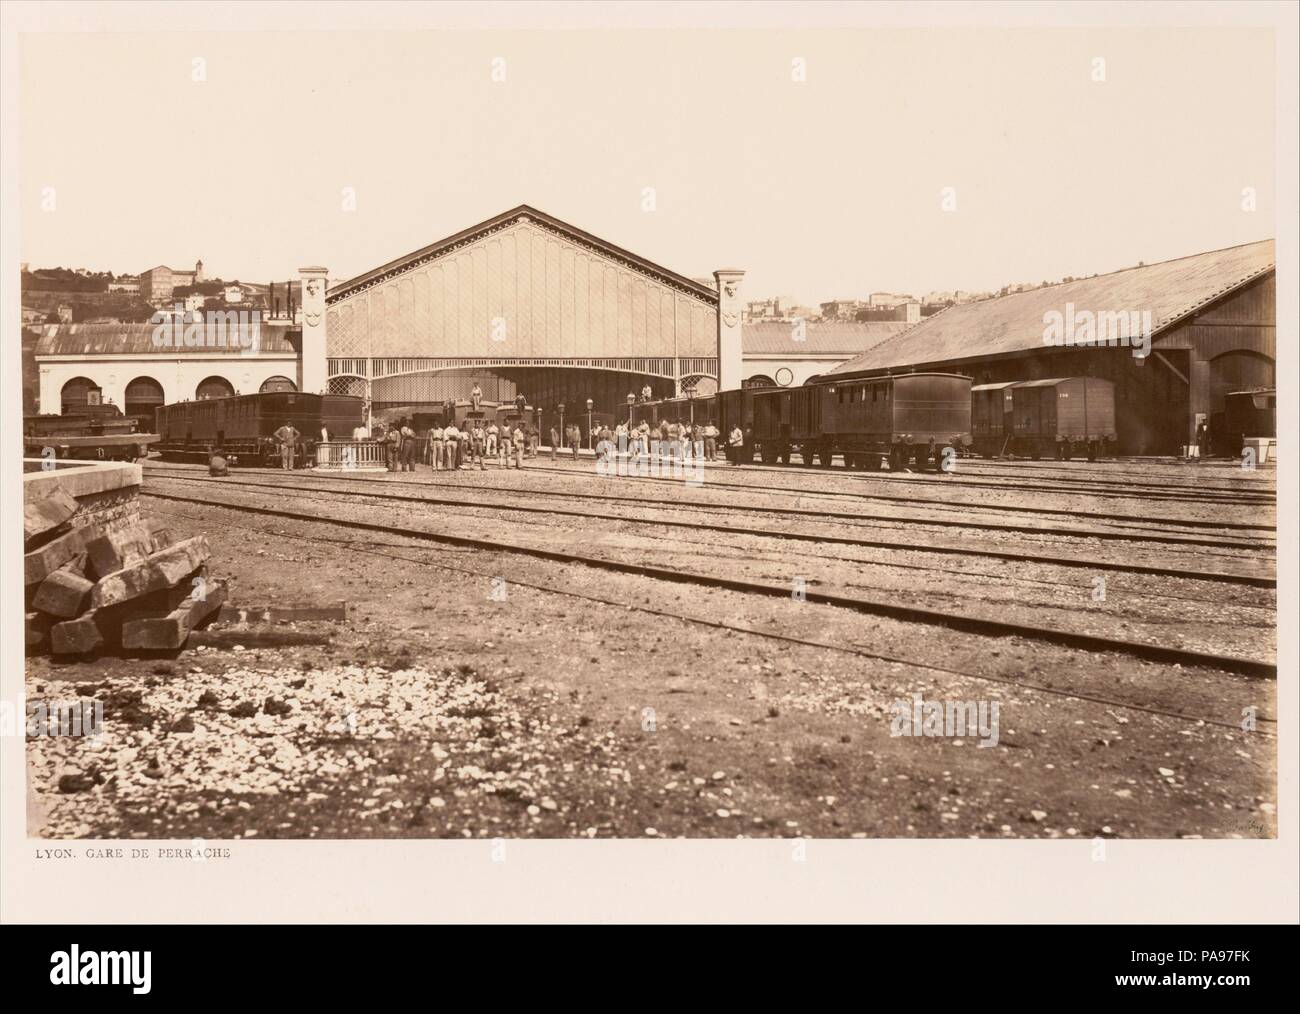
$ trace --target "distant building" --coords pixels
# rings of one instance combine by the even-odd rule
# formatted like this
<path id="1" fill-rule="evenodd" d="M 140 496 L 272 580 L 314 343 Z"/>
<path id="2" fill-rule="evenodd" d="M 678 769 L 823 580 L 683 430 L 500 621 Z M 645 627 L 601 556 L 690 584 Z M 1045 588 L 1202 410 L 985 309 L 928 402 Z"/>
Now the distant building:
<path id="1" fill-rule="evenodd" d="M 194 311 L 202 309 L 205 303 L 205 297 L 197 293 L 193 293 L 186 296 L 184 302 L 184 307 L 186 311 Z"/>
<path id="2" fill-rule="evenodd" d="M 68 304 L 59 304 L 56 313 L 61 323 L 72 323 L 74 311 L 72 306 Z"/>
<path id="3" fill-rule="evenodd" d="M 890 308 L 908 303 L 914 301 L 914 297 L 908 295 L 904 295 L 882 292 L 879 292 L 870 294 L 869 301 L 870 305 L 874 307 L 881 307 Z"/>
<path id="4" fill-rule="evenodd" d="M 821 316 L 824 321 L 854 321 L 859 311 L 872 305 L 867 301 L 854 299 L 838 299 L 820 304 Z"/>
<path id="5" fill-rule="evenodd" d="M 239 303 L 243 301 L 244 295 L 242 288 L 237 285 L 226 286 L 223 293 L 223 297 L 226 303 Z"/>
<path id="6" fill-rule="evenodd" d="M 108 292 L 118 292 L 132 294 L 138 294 L 140 291 L 140 282 L 138 276 L 121 276 L 114 281 L 109 283 Z"/>
<path id="7" fill-rule="evenodd" d="M 903 303 L 885 307 L 875 307 L 869 306 L 859 310 L 854 317 L 858 322 L 883 321 L 890 321 L 912 323 L 918 323 L 923 316 L 921 304 L 913 299 Z"/>
<path id="8" fill-rule="evenodd" d="M 199 259 L 193 271 L 174 270 L 162 264 L 142 273 L 139 280 L 139 292 L 144 299 L 154 305 L 172 300 L 174 288 L 194 285 L 204 281 L 203 262 Z"/>

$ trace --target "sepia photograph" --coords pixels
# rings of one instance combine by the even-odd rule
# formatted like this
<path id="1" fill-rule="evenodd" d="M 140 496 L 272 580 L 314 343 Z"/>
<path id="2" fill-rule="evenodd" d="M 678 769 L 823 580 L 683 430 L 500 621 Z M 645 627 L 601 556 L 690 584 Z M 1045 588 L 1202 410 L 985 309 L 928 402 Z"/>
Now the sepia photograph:
<path id="1" fill-rule="evenodd" d="M 1281 811 L 1294 803 L 1294 602 L 1295 365 L 1294 276 L 1294 109 L 1279 108 L 1295 15 L 1284 5 L 1033 5 L 617 5 L 375 5 L 105 4 L 17 6 L 6 27 L 5 430 L 5 832 L 25 857 L 131 875 L 307 863 L 341 845 L 375 863 L 385 842 L 423 850 L 473 842 L 488 866 L 530 842 L 663 841 L 662 857 L 703 838 L 741 850 L 778 844 L 786 868 L 820 847 L 903 848 L 891 865 L 942 839 L 954 861 L 1029 840 L 1091 877 L 1119 849 L 1155 841 L 1197 857 L 1195 839 L 1281 849 Z"/>

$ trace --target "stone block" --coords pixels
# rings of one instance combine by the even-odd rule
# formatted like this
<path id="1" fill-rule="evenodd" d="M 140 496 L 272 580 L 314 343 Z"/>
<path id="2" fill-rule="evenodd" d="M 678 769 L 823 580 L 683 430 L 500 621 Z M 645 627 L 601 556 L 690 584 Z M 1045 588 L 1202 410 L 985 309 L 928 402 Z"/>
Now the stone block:
<path id="1" fill-rule="evenodd" d="M 92 540 L 86 546 L 91 576 L 101 578 L 144 561 L 154 550 L 154 535 L 142 524 L 111 532 L 107 532 Z"/>
<path id="2" fill-rule="evenodd" d="M 226 590 L 222 582 L 210 582 L 203 599 L 188 601 L 164 617 L 151 617 L 129 620 L 123 623 L 121 629 L 122 647 L 131 650 L 174 650 L 183 646 L 191 631 L 218 612 L 225 600 Z"/>
<path id="3" fill-rule="evenodd" d="M 131 566 L 101 578 L 91 593 L 91 608 L 100 608 L 125 602 L 162 589 L 175 587 L 201 567 L 211 555 L 206 538 L 198 536 L 172 545 Z"/>
<path id="4" fill-rule="evenodd" d="M 77 500 L 61 488 L 54 488 L 47 494 L 24 505 L 24 546 L 36 544 L 43 537 L 53 532 L 72 518 L 78 508 Z"/>
<path id="5" fill-rule="evenodd" d="M 95 584 L 80 574 L 79 558 L 52 573 L 38 588 L 32 604 L 35 609 L 53 616 L 68 619 L 78 616 L 83 610 L 90 594 Z"/>
<path id="6" fill-rule="evenodd" d="M 89 542 L 101 534 L 100 529 L 92 524 L 75 528 L 25 555 L 25 586 L 34 586 L 42 582 L 57 570 L 80 555 L 85 549 Z"/>

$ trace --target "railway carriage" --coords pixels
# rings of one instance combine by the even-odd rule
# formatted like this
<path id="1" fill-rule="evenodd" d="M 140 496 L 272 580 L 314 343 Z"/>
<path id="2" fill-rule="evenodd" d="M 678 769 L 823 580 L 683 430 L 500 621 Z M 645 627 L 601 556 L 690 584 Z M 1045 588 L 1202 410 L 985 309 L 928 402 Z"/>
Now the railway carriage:
<path id="1" fill-rule="evenodd" d="M 291 392 L 266 393 L 174 403 L 155 410 L 159 440 L 156 446 L 165 460 L 207 460 L 216 449 L 224 452 L 231 464 L 279 466 L 279 447 L 273 433 L 287 422 L 300 433 L 298 460 L 313 459 L 323 426 L 333 435 L 347 439 L 363 419 L 363 399 L 356 396 Z"/>
<path id="2" fill-rule="evenodd" d="M 1103 454 L 1113 455 L 1116 437 L 1114 382 L 1096 377 L 1078 377 L 1024 381 L 1012 385 L 1012 428 L 1009 444 L 1011 453 L 1026 455 L 1035 460 L 1049 454 L 1059 460 L 1070 460 L 1076 451 L 1084 449 L 1090 462 Z"/>
<path id="3" fill-rule="evenodd" d="M 857 378 L 829 378 L 797 389 L 757 391 L 753 396 L 754 441 L 764 462 L 789 461 L 796 452 L 804 465 L 830 467 L 834 454 L 842 454 L 847 468 L 879 470 L 886 458 L 897 471 L 914 461 L 922 467 L 931 462 L 939 470 L 950 447 L 954 453 L 970 444 L 970 378 L 956 374 L 916 373 L 893 376 Z"/>

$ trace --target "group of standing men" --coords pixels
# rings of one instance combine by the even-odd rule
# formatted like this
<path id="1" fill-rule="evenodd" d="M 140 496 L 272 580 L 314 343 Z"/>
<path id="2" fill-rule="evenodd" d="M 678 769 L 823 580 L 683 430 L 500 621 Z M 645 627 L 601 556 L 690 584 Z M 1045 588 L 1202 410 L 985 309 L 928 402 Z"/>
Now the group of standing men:
<path id="1" fill-rule="evenodd" d="M 466 420 L 462 428 L 458 428 L 453 421 L 445 427 L 434 426 L 428 433 L 429 461 L 434 471 L 453 470 L 478 464 L 484 470 L 486 459 L 494 457 L 500 466 L 509 468 L 512 457 L 516 468 L 522 468 L 528 437 L 519 423 L 498 425 L 493 421 L 484 426 L 482 420 Z"/>

